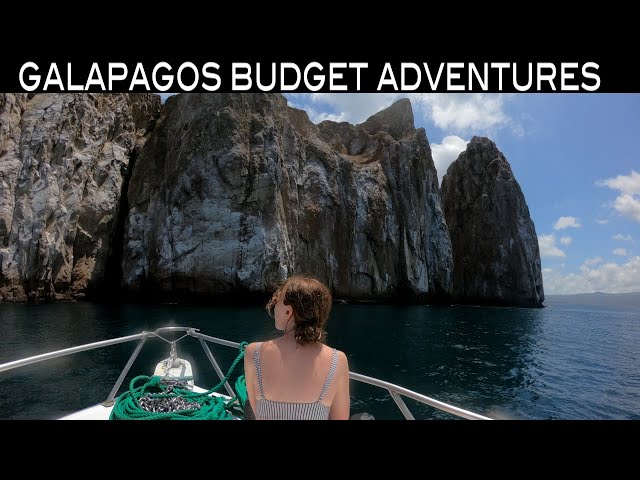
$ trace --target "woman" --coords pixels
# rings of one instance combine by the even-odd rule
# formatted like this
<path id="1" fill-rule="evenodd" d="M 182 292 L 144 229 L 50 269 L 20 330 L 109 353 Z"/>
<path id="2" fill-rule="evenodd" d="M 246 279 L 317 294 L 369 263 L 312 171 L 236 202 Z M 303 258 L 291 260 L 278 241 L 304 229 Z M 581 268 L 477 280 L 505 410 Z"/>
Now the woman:
<path id="1" fill-rule="evenodd" d="M 274 294 L 266 306 L 268 313 L 274 317 L 276 329 L 283 331 L 283 335 L 274 340 L 249 344 L 246 348 L 244 362 L 248 398 L 256 419 L 349 419 L 350 408 L 348 362 L 344 353 L 323 344 L 326 334 L 323 328 L 329 316 L 332 304 L 332 297 L 327 287 L 314 278 L 305 276 L 292 276 Z"/>

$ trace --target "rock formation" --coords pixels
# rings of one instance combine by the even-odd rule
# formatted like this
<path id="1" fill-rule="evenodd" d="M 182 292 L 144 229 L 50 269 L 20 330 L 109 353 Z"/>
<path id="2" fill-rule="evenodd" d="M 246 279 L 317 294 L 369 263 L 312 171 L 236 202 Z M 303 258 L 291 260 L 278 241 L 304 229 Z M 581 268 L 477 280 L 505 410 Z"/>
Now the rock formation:
<path id="1" fill-rule="evenodd" d="M 162 109 L 158 96 L 149 94 L 0 94 L 0 301 L 81 297 L 121 289 L 136 297 L 147 294 L 153 297 L 202 298 L 211 300 L 271 292 L 279 281 L 294 273 L 314 274 L 331 287 L 337 299 L 387 301 L 448 301 L 452 292 L 458 302 L 540 306 L 544 298 L 536 233 L 526 203 L 507 161 L 490 140 L 475 137 L 444 177 L 441 196 L 425 130 L 416 129 L 409 100 L 401 100 L 359 125 L 326 121 L 315 126 L 303 111 L 288 107 L 285 97 L 275 94 L 184 94 L 170 98 Z"/>
<path id="2" fill-rule="evenodd" d="M 150 94 L 0 94 L 0 301 L 22 301 L 31 298 L 58 298 L 103 287 L 111 276 L 117 280 L 122 225 L 118 225 L 122 186 L 126 179 L 130 159 L 143 146 L 145 135 L 160 110 L 159 96 Z"/>
<path id="3" fill-rule="evenodd" d="M 465 303 L 540 307 L 544 299 L 539 250 L 536 232 L 525 199 L 506 159 L 493 142 L 486 138 L 473 137 L 467 148 L 449 168 L 443 179 L 441 191 L 446 218 L 451 237 L 454 265 L 453 289 L 454 301 Z"/>
<path id="4" fill-rule="evenodd" d="M 383 300 L 399 299 L 426 300 L 442 298 L 450 292 L 452 271 L 451 246 L 440 199 L 436 172 L 424 129 L 415 129 L 410 101 L 403 99 L 359 125 L 326 121 L 315 126 L 303 111 L 288 107 L 284 96 L 271 94 L 184 94 L 169 98 L 154 131 L 135 164 L 128 193 L 129 209 L 123 240 L 123 287 L 131 292 L 182 293 L 208 296 L 271 291 L 278 281 L 294 273 L 307 273 L 317 276 L 332 288 L 337 298 Z"/>

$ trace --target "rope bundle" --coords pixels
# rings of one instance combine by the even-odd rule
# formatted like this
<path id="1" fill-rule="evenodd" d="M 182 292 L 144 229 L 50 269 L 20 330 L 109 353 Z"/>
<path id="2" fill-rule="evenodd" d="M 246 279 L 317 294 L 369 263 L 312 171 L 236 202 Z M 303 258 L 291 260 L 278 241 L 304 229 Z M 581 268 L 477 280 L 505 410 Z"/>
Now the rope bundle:
<path id="1" fill-rule="evenodd" d="M 246 385 L 244 375 L 239 376 L 235 385 L 236 397 L 228 401 L 221 397 L 209 395 L 220 389 L 228 380 L 236 366 L 243 358 L 247 343 L 242 341 L 239 353 L 226 375 L 219 384 L 206 392 L 198 393 L 173 385 L 166 385 L 162 383 L 163 377 L 155 376 L 138 376 L 131 380 L 128 392 L 123 393 L 117 400 L 111 413 L 110 419 L 121 420 L 228 420 L 238 416 L 242 418 L 247 397 Z M 141 399 L 144 406 L 171 403 L 178 405 L 180 409 L 169 412 L 165 411 L 149 411 L 141 406 Z"/>

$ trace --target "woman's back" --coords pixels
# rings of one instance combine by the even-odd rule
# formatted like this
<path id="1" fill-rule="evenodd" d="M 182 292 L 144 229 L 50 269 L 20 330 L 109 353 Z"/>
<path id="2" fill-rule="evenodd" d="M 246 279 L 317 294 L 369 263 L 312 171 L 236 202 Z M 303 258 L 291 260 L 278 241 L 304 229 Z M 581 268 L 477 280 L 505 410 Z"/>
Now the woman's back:
<path id="1" fill-rule="evenodd" d="M 247 346 L 244 359 L 247 393 L 251 408 L 258 419 L 348 419 L 350 403 L 349 392 L 349 370 L 347 358 L 344 354 L 323 344 L 326 333 L 323 328 L 331 310 L 332 298 L 328 288 L 312 277 L 293 276 L 278 288 L 267 305 L 267 310 L 273 315 L 277 329 L 283 331 L 282 338 L 262 343 L 253 343 Z"/>
<path id="2" fill-rule="evenodd" d="M 344 400 L 334 405 L 338 392 L 345 388 L 344 378 L 348 378 L 348 367 L 346 357 L 343 353 L 320 343 L 302 346 L 283 338 L 272 341 L 252 344 L 247 347 L 245 370 L 250 363 L 247 379 L 251 379 L 251 385 L 247 384 L 248 390 L 256 392 L 254 409 L 258 419 L 313 419 L 317 420 L 344 417 L 340 410 L 344 410 Z M 348 419 L 348 402 L 346 416 Z"/>

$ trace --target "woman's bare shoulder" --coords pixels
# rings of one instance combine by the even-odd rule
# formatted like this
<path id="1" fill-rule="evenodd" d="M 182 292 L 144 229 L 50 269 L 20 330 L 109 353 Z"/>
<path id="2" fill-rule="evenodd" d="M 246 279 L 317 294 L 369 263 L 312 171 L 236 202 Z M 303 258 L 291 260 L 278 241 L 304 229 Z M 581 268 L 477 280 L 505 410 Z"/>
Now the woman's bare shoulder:
<path id="1" fill-rule="evenodd" d="M 348 360 L 346 355 L 343 351 L 336 349 L 335 349 L 337 353 L 338 357 L 338 364 L 339 366 L 343 365 L 347 365 L 348 367 Z M 332 356 L 334 348 L 326 345 L 323 346 L 324 353 L 331 354 Z"/>
<path id="2" fill-rule="evenodd" d="M 251 342 L 253 343 L 249 343 L 245 348 L 245 351 L 244 356 L 246 362 L 250 358 L 252 362 L 255 350 L 259 342 Z"/>
<path id="3" fill-rule="evenodd" d="M 345 353 L 341 351 L 338 350 L 338 366 L 343 370 L 349 371 L 348 359 Z"/>

